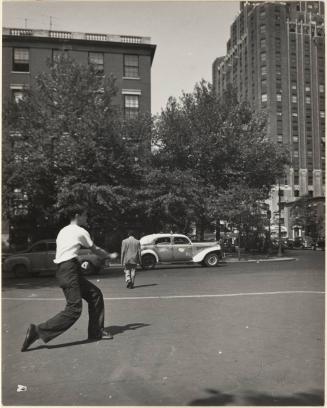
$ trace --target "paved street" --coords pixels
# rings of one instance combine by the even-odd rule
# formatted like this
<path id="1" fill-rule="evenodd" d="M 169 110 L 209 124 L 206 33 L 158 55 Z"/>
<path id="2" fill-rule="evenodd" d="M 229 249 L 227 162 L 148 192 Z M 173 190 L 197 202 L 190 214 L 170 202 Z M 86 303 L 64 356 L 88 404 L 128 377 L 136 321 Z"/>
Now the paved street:
<path id="1" fill-rule="evenodd" d="M 164 267 L 151 271 L 142 271 L 138 274 L 135 289 L 125 289 L 122 272 L 118 269 L 90 279 L 103 290 L 106 309 L 106 325 L 114 335 L 114 340 L 87 343 L 87 307 L 81 318 L 69 331 L 46 345 L 34 344 L 29 352 L 21 353 L 20 349 L 29 323 L 40 323 L 62 309 L 65 304 L 62 293 L 52 276 L 30 279 L 7 279 L 3 285 L 2 345 L 3 349 L 2 403 L 6 405 L 272 405 L 323 405 L 324 379 L 324 255 L 324 251 L 289 251 L 289 255 L 298 258 L 294 261 L 247 263 L 229 263 L 212 269 L 195 266 Z M 17 385 L 26 385 L 27 391 L 17 392 Z"/>

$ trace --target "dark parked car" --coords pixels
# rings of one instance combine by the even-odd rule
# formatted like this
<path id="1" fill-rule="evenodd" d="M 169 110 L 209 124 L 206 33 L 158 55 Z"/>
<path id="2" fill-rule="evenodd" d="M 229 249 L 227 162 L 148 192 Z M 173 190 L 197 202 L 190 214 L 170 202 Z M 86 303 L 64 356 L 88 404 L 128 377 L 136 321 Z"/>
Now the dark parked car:
<path id="1" fill-rule="evenodd" d="M 57 266 L 53 261 L 55 257 L 56 247 L 56 242 L 53 240 L 42 240 L 33 244 L 25 251 L 7 255 L 3 259 L 2 264 L 3 272 L 6 274 L 13 274 L 17 277 L 35 276 L 45 272 L 55 273 Z M 80 249 L 78 259 L 86 273 L 93 274 L 100 273 L 104 267 L 109 266 L 108 261 L 99 258 L 88 249 Z"/>

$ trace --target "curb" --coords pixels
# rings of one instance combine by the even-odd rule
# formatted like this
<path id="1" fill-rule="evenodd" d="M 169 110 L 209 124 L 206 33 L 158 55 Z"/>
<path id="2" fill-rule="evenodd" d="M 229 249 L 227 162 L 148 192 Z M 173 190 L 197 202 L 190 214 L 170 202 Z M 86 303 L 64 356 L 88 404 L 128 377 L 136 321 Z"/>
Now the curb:
<path id="1" fill-rule="evenodd" d="M 282 257 L 280 258 L 259 259 L 251 259 L 245 260 L 247 259 L 241 259 L 239 260 L 235 258 L 234 259 L 226 260 L 225 263 L 234 263 L 247 262 L 251 263 L 270 262 L 274 262 L 289 261 L 293 261 L 297 260 L 297 258 L 289 257 Z"/>

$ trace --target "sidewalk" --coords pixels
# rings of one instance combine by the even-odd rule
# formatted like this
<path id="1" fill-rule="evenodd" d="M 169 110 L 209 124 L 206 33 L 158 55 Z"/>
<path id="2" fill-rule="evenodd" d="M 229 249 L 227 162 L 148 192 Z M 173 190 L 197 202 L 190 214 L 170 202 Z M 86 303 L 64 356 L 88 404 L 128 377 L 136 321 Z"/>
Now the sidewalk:
<path id="1" fill-rule="evenodd" d="M 238 255 L 236 254 L 227 254 L 223 261 L 227 263 L 240 262 L 253 262 L 257 263 L 261 262 L 292 261 L 298 259 L 294 257 L 290 257 L 283 255 L 279 257 L 277 255 L 271 256 L 266 255 L 262 254 L 241 254 L 240 259 L 238 259 Z"/>

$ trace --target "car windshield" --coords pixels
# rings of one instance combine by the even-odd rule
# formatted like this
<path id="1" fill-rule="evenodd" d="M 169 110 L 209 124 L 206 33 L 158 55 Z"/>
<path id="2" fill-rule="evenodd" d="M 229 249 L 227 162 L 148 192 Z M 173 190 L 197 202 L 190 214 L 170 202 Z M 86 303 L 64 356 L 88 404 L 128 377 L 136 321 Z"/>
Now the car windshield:
<path id="1" fill-rule="evenodd" d="M 142 245 L 147 245 L 152 243 L 153 242 L 153 238 L 155 238 L 151 235 L 149 236 L 145 236 L 140 239 L 141 246 Z"/>

